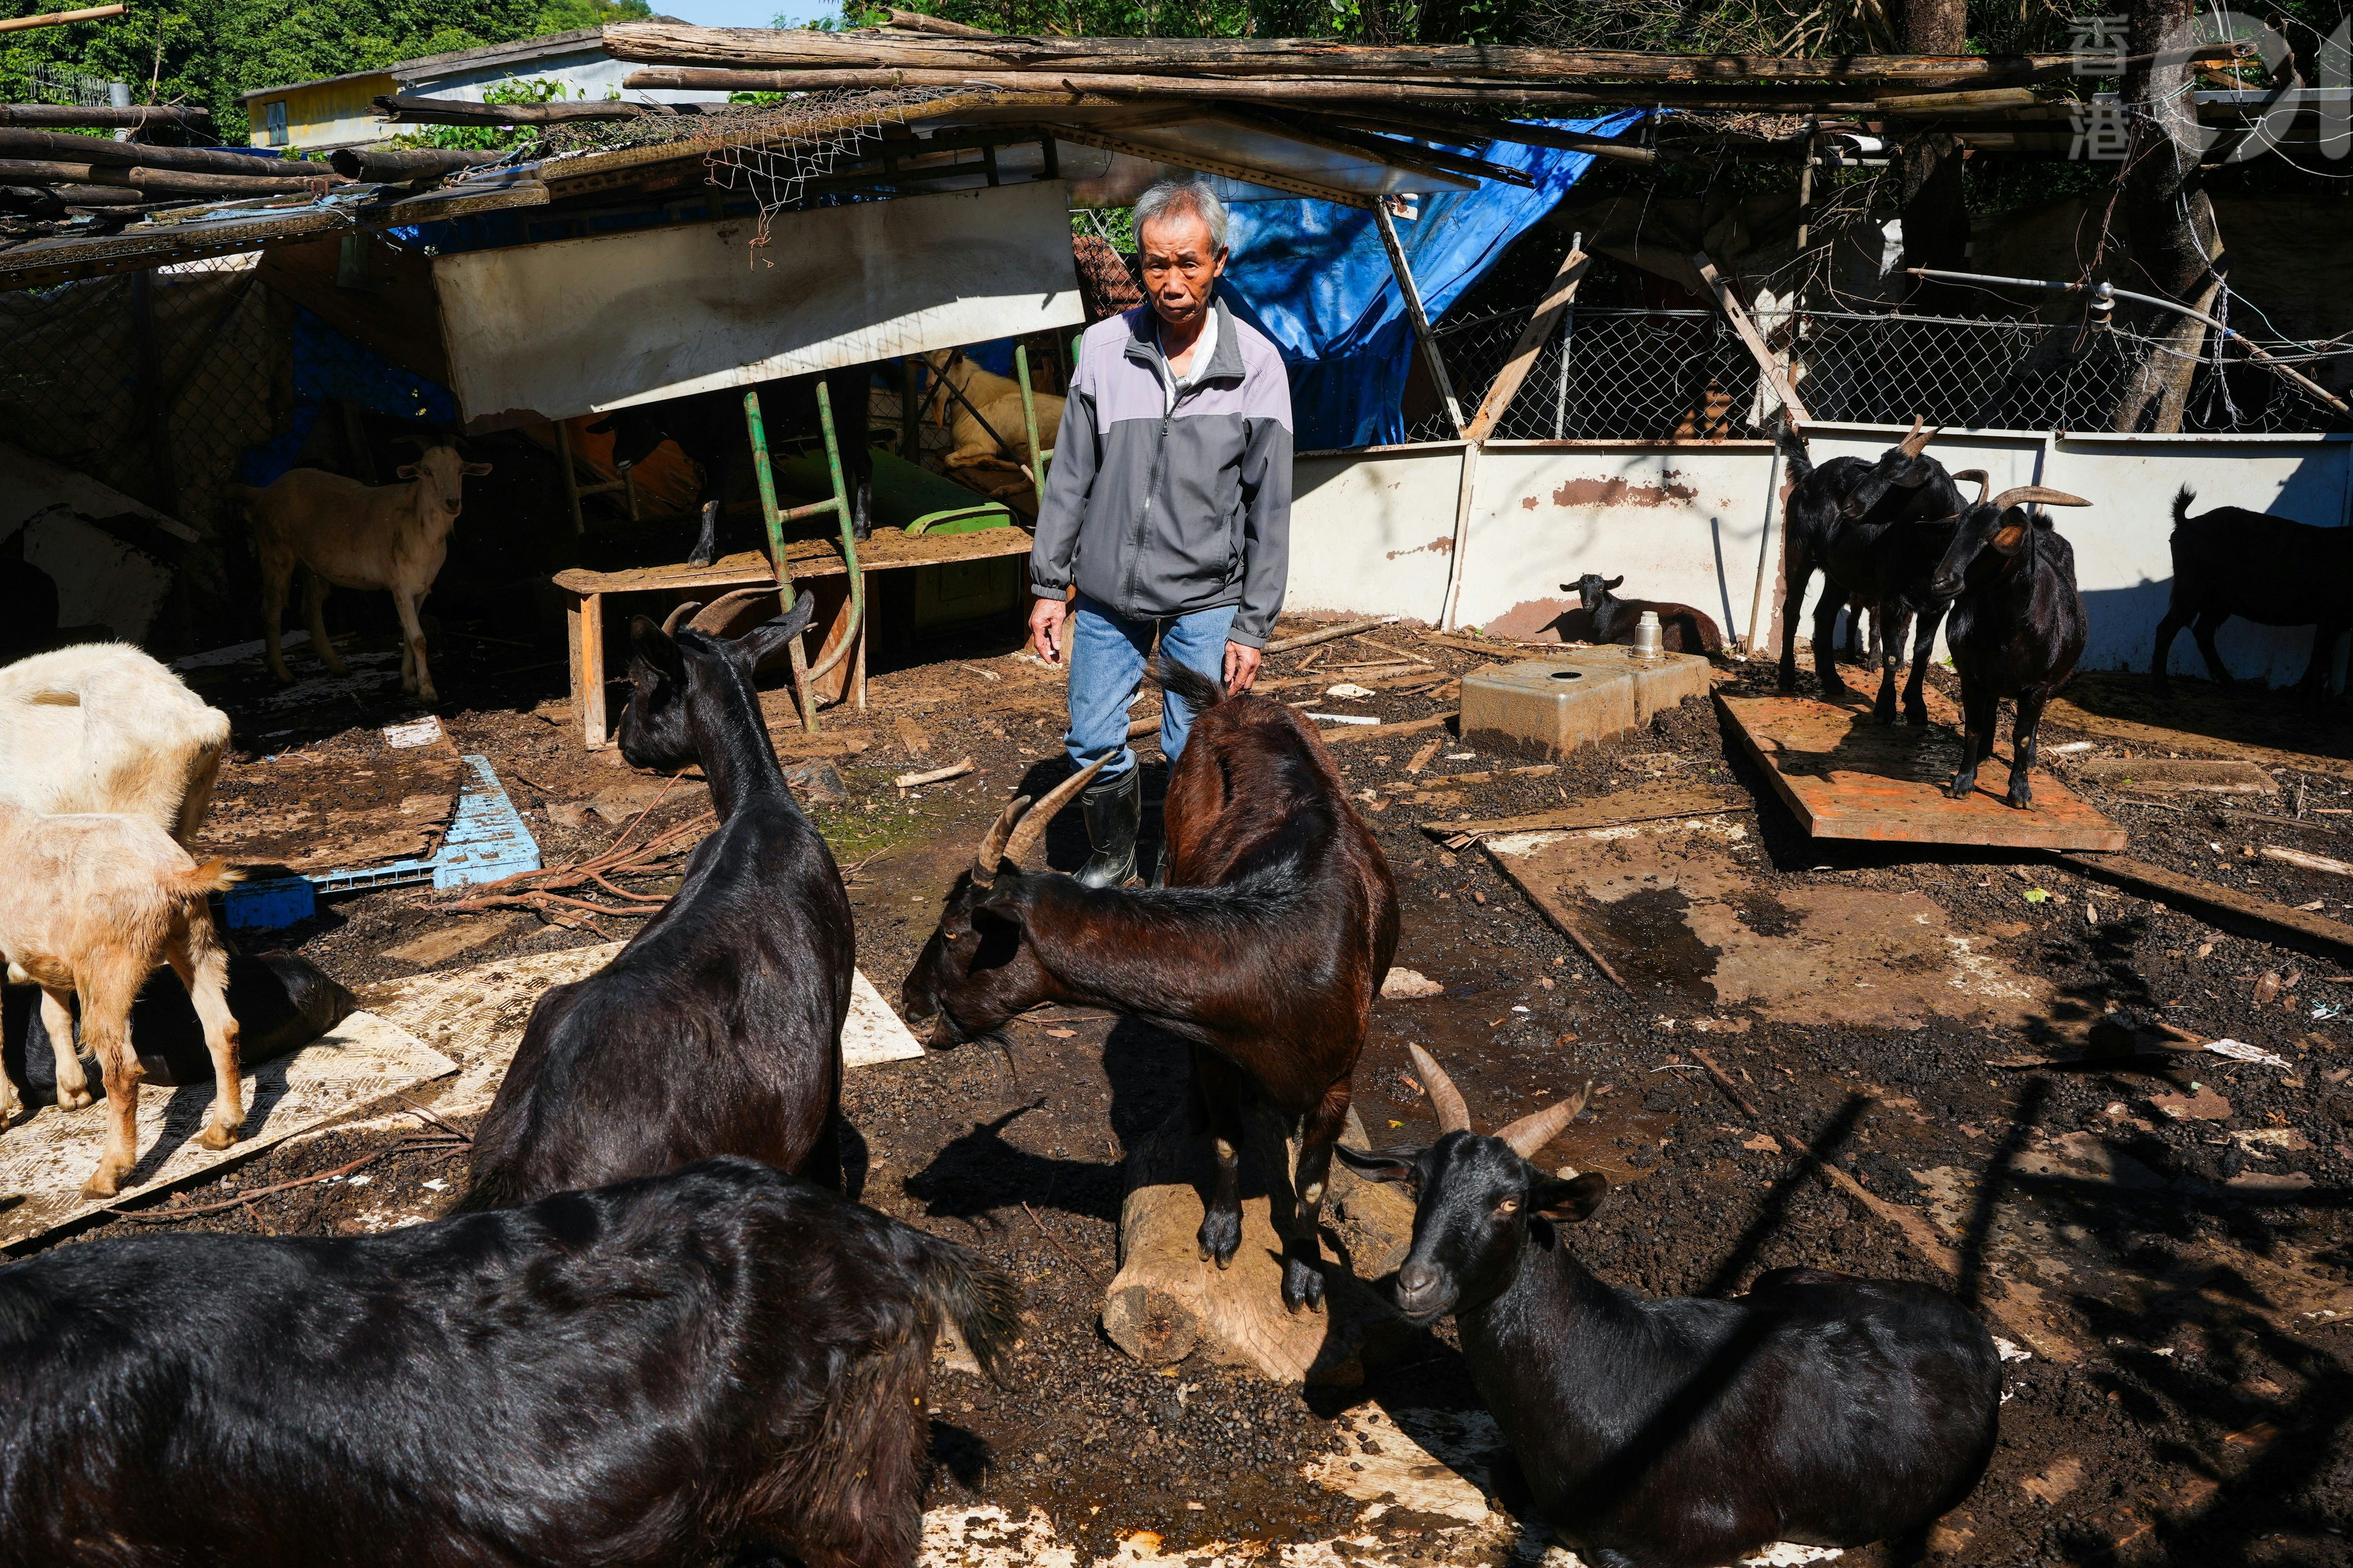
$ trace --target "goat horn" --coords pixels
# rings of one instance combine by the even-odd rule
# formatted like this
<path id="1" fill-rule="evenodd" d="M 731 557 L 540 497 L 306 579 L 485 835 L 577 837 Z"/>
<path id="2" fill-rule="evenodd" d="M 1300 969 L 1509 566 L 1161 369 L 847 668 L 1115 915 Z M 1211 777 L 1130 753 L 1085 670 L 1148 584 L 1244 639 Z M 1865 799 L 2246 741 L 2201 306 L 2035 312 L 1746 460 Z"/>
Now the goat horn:
<path id="1" fill-rule="evenodd" d="M 1950 477 L 1957 486 L 1961 480 L 1973 479 L 1978 483 L 1980 491 L 1974 505 L 1984 505 L 1989 488 L 1989 476 L 1986 470 L 1972 468 L 1953 472 Z"/>
<path id="2" fill-rule="evenodd" d="M 681 623 L 702 607 L 700 602 L 688 601 L 675 607 L 665 619 L 660 628 L 665 636 L 674 636 Z"/>
<path id="3" fill-rule="evenodd" d="M 2031 485 L 2008 489 L 1995 496 L 1991 503 L 1998 510 L 2021 503 L 2076 507 L 2085 507 L 2094 504 L 2088 500 L 2057 489 Z"/>
<path id="4" fill-rule="evenodd" d="M 1524 1159 L 1531 1159 L 1584 1110 L 1591 1088 L 1589 1080 L 1584 1088 L 1569 1098 L 1514 1121 L 1495 1134 Z"/>
<path id="5" fill-rule="evenodd" d="M 1907 457 L 1918 458 L 1929 443 L 1941 434 L 1941 426 L 1922 430 L 1922 421 L 1915 416 L 1912 431 L 1898 445 Z"/>
<path id="6" fill-rule="evenodd" d="M 1001 813 L 976 852 L 971 875 L 972 884 L 985 889 L 992 887 L 997 869 L 1012 831 L 1030 805 L 1030 797 L 1021 796 L 1009 803 Z"/>
<path id="7" fill-rule="evenodd" d="M 776 593 L 776 589 L 757 586 L 732 591 L 701 609 L 687 624 L 693 629 L 715 636 L 723 633 L 737 608 L 744 603 Z"/>
<path id="8" fill-rule="evenodd" d="M 1056 813 L 1094 778 L 1110 759 L 1108 754 L 1063 781 L 1018 820 L 1002 852 L 1018 867 L 1035 850 Z"/>
<path id="9" fill-rule="evenodd" d="M 1462 1097 L 1436 1060 L 1419 1046 L 1409 1044 L 1408 1048 L 1437 1114 L 1441 1136 L 1448 1132 L 1472 1131 L 1470 1117 Z"/>

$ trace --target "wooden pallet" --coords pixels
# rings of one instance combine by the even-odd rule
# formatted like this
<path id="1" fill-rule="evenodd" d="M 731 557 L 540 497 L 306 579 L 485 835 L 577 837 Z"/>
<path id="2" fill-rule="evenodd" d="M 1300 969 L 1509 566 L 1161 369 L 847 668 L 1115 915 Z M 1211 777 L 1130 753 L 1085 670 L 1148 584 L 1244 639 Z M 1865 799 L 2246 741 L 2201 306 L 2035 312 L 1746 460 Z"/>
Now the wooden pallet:
<path id="1" fill-rule="evenodd" d="M 1813 837 L 2113 853 L 2126 847 L 2126 832 L 2041 769 L 2033 778 L 2034 807 L 2021 812 L 2005 804 L 2010 771 L 2000 753 L 1981 764 L 1972 795 L 1956 802 L 1944 793 L 1960 763 L 1962 738 L 1943 726 L 1878 725 L 1867 706 L 1843 707 L 1797 698 L 1736 698 L 1717 694 L 1716 701 L 1746 747 L 1802 825 Z"/>

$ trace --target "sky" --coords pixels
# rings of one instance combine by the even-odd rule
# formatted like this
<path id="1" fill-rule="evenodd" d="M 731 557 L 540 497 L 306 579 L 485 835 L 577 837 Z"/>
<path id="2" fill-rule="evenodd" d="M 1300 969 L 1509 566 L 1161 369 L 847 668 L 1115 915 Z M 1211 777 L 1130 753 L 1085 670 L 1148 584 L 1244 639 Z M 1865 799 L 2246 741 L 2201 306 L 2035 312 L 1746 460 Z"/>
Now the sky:
<path id="1" fill-rule="evenodd" d="M 768 26 L 781 16 L 788 26 L 798 26 L 818 16 L 835 14 L 838 6 L 821 0 L 655 0 L 654 10 L 696 26 Z"/>

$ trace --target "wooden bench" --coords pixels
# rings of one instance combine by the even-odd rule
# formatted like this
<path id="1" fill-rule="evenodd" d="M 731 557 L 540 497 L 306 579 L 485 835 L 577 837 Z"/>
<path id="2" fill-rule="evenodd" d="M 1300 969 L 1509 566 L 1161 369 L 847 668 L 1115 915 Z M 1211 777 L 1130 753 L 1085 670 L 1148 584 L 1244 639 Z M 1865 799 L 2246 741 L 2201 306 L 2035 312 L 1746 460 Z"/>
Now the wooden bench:
<path id="1" fill-rule="evenodd" d="M 593 751 L 613 743 L 608 737 L 604 629 L 605 600 L 615 594 L 687 593 L 715 598 L 708 591 L 773 585 L 776 580 L 765 554 L 748 552 L 722 558 L 709 566 L 662 565 L 608 572 L 572 569 L 555 574 L 553 581 L 565 595 L 572 700 L 586 747 Z M 964 533 L 908 535 L 897 529 L 877 529 L 857 549 L 871 605 L 872 574 L 881 572 L 1029 553 L 1030 531 L 1012 525 Z M 807 540 L 785 545 L 786 574 L 794 584 L 846 575 L 846 562 L 836 540 Z M 866 707 L 867 628 L 857 626 L 854 658 L 840 696 Z M 818 660 L 851 633 L 847 594 L 819 647 Z"/>

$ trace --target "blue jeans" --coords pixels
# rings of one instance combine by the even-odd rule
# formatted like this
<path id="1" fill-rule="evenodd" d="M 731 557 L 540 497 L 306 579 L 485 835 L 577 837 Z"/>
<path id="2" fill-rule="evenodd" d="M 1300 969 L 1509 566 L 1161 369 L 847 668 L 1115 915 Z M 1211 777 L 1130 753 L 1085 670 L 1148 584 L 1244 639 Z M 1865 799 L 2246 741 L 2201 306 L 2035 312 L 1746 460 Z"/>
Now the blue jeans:
<path id="1" fill-rule="evenodd" d="M 1097 779 L 1103 783 L 1124 775 L 1136 764 L 1127 742 L 1128 704 L 1139 689 L 1155 629 L 1159 630 L 1161 656 L 1223 684 L 1223 651 L 1239 605 L 1216 606 L 1165 620 L 1130 620 L 1081 594 L 1068 620 L 1070 728 L 1066 743 L 1074 766 L 1082 767 L 1103 756 L 1113 758 Z M 1193 715 L 1190 707 L 1172 692 L 1166 695 L 1161 727 L 1162 752 L 1173 766 L 1186 742 Z"/>

